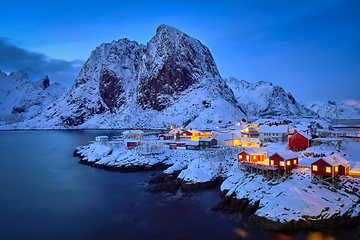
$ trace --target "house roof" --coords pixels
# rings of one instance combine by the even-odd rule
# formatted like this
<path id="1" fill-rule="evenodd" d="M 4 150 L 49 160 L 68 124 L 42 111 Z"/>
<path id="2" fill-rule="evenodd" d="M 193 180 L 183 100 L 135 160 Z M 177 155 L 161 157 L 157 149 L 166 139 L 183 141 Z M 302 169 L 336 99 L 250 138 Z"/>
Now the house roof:
<path id="1" fill-rule="evenodd" d="M 168 133 L 175 133 L 180 132 L 181 133 L 184 131 L 180 128 L 174 128 Z"/>
<path id="2" fill-rule="evenodd" d="M 191 129 L 193 130 L 187 130 L 184 132 L 189 132 L 193 134 L 194 133 L 200 133 L 202 132 L 195 129 Z"/>
<path id="3" fill-rule="evenodd" d="M 266 125 L 260 125 L 259 128 L 258 132 L 261 133 L 288 133 L 288 125 L 277 125 L 279 126 L 273 125 L 272 126 Z"/>
<path id="4" fill-rule="evenodd" d="M 187 146 L 198 146 L 199 145 L 199 141 L 190 141 L 185 144 Z"/>
<path id="5" fill-rule="evenodd" d="M 248 147 L 250 148 L 246 148 L 241 152 L 245 152 L 249 155 L 255 155 L 259 154 L 261 155 L 266 153 L 266 150 L 262 149 L 264 148 L 258 147 Z"/>
<path id="6" fill-rule="evenodd" d="M 319 160 L 321 159 L 323 160 L 332 166 L 342 165 L 345 166 L 349 166 L 352 164 L 348 164 L 348 161 L 337 154 L 332 154 L 334 155 L 328 155 L 330 156 L 320 158 Z"/>
<path id="7" fill-rule="evenodd" d="M 168 136 L 173 137 L 175 135 L 172 133 L 168 133 L 170 134 L 161 134 L 158 136 Z"/>
<path id="8" fill-rule="evenodd" d="M 313 138 L 304 132 L 298 132 L 292 136 L 289 137 L 292 137 L 296 135 L 296 134 L 300 134 L 310 140 L 311 139 Z"/>
<path id="9" fill-rule="evenodd" d="M 206 138 L 202 137 L 199 141 L 204 141 L 209 142 L 215 138 Z"/>
<path id="10" fill-rule="evenodd" d="M 298 154 L 290 150 L 286 150 L 286 151 L 277 152 L 271 156 L 271 157 L 275 155 L 276 154 L 277 154 L 285 160 L 289 159 L 298 158 L 299 156 Z"/>
<path id="11" fill-rule="evenodd" d="M 225 140 L 240 139 L 240 136 L 234 132 L 233 131 L 225 132 L 219 132 L 213 131 L 213 134 L 216 136 L 213 138 L 217 139 L 225 141 Z"/>

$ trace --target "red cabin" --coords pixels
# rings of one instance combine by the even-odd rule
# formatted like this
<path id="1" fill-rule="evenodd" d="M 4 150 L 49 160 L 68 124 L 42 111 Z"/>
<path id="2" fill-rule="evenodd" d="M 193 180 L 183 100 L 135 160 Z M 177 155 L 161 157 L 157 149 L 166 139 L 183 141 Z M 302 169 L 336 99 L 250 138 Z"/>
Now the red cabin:
<path id="1" fill-rule="evenodd" d="M 127 143 L 127 147 L 136 147 L 140 145 L 141 141 L 139 140 L 128 140 Z"/>
<path id="2" fill-rule="evenodd" d="M 293 152 L 293 151 L 288 150 L 286 151 L 278 152 L 269 157 L 269 165 L 278 167 L 278 169 L 284 170 L 293 169 L 295 164 L 298 164 L 298 154 Z"/>
<path id="3" fill-rule="evenodd" d="M 340 175 L 349 175 L 350 165 L 352 165 L 347 163 L 349 162 L 337 154 L 336 154 L 331 155 L 326 157 L 323 157 L 316 161 L 311 164 L 311 174 L 328 177 L 334 177 Z"/>
<path id="4" fill-rule="evenodd" d="M 265 161 L 266 157 L 266 152 L 263 148 L 259 147 L 248 147 L 250 148 L 245 148 L 243 151 L 238 154 L 238 161 L 249 161 L 254 162 Z"/>
<path id="5" fill-rule="evenodd" d="M 311 144 L 310 145 L 311 136 L 310 136 L 303 132 L 299 132 L 293 135 L 294 136 L 289 137 L 288 141 L 288 145 L 291 150 L 303 150 L 309 148 Z"/>
<path id="6" fill-rule="evenodd" d="M 160 134 L 159 136 L 159 140 L 170 140 L 174 139 L 174 134 Z"/>

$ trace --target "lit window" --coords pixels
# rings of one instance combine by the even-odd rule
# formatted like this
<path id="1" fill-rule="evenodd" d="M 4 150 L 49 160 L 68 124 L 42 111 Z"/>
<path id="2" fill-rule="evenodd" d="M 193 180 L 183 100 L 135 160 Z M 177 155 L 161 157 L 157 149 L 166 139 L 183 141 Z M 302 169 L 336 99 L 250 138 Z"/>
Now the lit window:
<path id="1" fill-rule="evenodd" d="M 327 173 L 331 173 L 331 167 L 326 167 L 326 171 Z"/>
<path id="2" fill-rule="evenodd" d="M 287 165 L 290 166 L 291 162 L 289 161 L 287 161 Z"/>
<path id="3" fill-rule="evenodd" d="M 314 168 L 311 170 L 315 171 L 318 171 L 318 166 L 316 165 L 311 166 Z"/>
<path id="4" fill-rule="evenodd" d="M 274 160 L 271 160 L 270 163 L 272 165 L 274 165 Z"/>
<path id="5" fill-rule="evenodd" d="M 335 167 L 335 172 L 338 172 L 338 166 Z"/>
<path id="6" fill-rule="evenodd" d="M 249 160 L 249 156 L 247 154 L 246 159 Z"/>
<path id="7" fill-rule="evenodd" d="M 254 161 L 256 158 L 255 154 L 253 157 Z"/>
<path id="8" fill-rule="evenodd" d="M 284 161 L 280 161 L 280 166 L 284 166 Z"/>
<path id="9" fill-rule="evenodd" d="M 296 159 L 294 159 L 293 163 L 296 164 Z"/>

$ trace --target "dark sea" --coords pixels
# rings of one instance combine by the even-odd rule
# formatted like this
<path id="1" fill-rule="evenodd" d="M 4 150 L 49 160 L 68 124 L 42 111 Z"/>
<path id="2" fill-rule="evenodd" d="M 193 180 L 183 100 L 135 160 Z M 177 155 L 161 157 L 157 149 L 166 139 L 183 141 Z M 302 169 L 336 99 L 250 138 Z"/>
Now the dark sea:
<path id="1" fill-rule="evenodd" d="M 246 223 L 246 215 L 232 215 L 210 211 L 212 207 L 220 201 L 219 188 L 199 192 L 186 196 L 180 193 L 175 195 L 163 193 L 153 194 L 146 191 L 149 187 L 148 182 L 152 177 L 162 171 L 146 171 L 134 173 L 125 173 L 111 172 L 79 164 L 79 159 L 71 155 L 77 146 L 84 145 L 99 135 L 121 135 L 121 131 L 81 130 L 60 130 L 56 131 L 0 131 L 0 240 L 15 239 L 126 239 L 272 239 L 307 239 L 311 240 L 324 239 L 355 239 L 354 229 L 345 229 L 341 230 L 329 229 L 313 232 L 278 233 L 260 230 Z"/>

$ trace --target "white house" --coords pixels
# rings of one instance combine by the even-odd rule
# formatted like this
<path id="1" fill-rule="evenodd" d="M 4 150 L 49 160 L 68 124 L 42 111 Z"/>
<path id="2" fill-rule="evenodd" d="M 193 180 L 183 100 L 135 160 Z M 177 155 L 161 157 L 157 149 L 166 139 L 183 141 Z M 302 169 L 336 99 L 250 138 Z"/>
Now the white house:
<path id="1" fill-rule="evenodd" d="M 108 141 L 108 136 L 97 136 L 95 139 L 96 142 L 107 141 Z"/>
<path id="2" fill-rule="evenodd" d="M 214 135 L 214 139 L 218 140 L 217 141 L 217 145 L 220 146 L 239 146 L 241 143 L 241 138 L 239 135 L 232 131 L 224 132 L 213 131 L 212 134 Z"/>
<path id="3" fill-rule="evenodd" d="M 258 134 L 259 132 L 259 140 L 262 142 L 271 141 L 276 142 L 287 141 L 287 136 L 289 132 L 289 128 L 288 125 L 277 125 L 279 126 L 273 125 L 272 126 L 266 125 L 261 125 L 260 124 Z"/>

